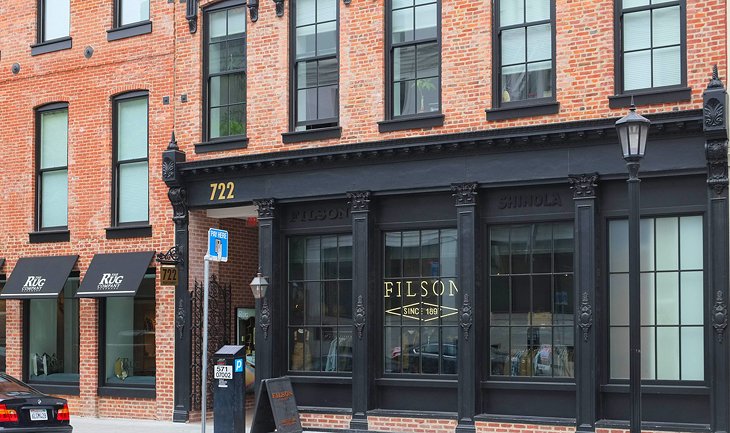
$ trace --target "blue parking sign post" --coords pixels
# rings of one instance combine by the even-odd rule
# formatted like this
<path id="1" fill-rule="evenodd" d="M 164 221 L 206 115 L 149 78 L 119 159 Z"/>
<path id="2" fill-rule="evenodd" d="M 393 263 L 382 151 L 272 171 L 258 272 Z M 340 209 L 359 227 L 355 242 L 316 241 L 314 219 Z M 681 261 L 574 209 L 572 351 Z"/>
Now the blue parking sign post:
<path id="1" fill-rule="evenodd" d="M 220 229 L 210 228 L 208 232 L 208 251 L 204 258 L 204 274 L 203 315 L 202 346 L 201 350 L 202 356 L 201 393 L 201 420 L 201 433 L 205 433 L 206 425 L 206 418 L 207 384 L 207 369 L 208 327 L 209 305 L 209 270 L 211 261 L 222 262 L 227 262 L 228 256 L 228 232 Z"/>
<path id="2" fill-rule="evenodd" d="M 243 360 L 242 358 L 238 358 L 234 360 L 234 373 L 240 373 L 244 371 L 243 364 L 244 366 Z"/>

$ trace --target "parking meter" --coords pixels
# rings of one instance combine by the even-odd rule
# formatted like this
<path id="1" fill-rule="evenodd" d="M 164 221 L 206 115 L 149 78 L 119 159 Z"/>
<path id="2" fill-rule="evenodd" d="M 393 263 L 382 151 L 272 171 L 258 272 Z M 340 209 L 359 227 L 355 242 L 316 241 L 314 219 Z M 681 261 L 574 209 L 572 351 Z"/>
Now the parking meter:
<path id="1" fill-rule="evenodd" d="M 214 373 L 213 381 L 214 397 L 214 433 L 236 433 L 245 432 L 245 346 L 231 345 L 224 345 L 215 353 L 213 369 Z"/>

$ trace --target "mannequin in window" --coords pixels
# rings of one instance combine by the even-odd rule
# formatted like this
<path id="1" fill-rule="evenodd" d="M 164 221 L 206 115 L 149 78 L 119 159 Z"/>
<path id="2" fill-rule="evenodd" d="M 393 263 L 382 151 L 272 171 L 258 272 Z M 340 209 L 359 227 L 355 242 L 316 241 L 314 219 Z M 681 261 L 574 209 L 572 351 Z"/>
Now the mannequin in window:
<path id="1" fill-rule="evenodd" d="M 419 373 L 419 367 L 418 356 L 413 356 L 413 350 L 419 347 L 419 337 L 418 328 L 405 328 L 402 335 L 403 339 L 402 359 L 403 373 Z"/>
<path id="2" fill-rule="evenodd" d="M 300 370 L 309 371 L 312 367 L 312 363 L 310 347 L 310 331 L 300 328 L 293 332 L 293 343 L 294 341 L 291 357 L 291 370 Z"/>

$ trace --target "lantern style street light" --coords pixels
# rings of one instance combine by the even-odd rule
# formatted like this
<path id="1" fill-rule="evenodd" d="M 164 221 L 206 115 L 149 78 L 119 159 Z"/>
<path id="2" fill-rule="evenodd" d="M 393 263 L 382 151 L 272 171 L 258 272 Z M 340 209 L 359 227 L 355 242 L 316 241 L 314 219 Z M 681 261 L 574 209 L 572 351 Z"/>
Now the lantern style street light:
<path id="1" fill-rule="evenodd" d="M 263 299 L 265 295 L 269 284 L 265 277 L 259 271 L 253 279 L 250 284 L 251 289 L 254 297 L 257 300 Z"/>
<path id="2" fill-rule="evenodd" d="M 644 155 L 648 132 L 651 122 L 637 113 L 632 97 L 632 103 L 629 113 L 615 123 L 629 175 L 628 181 L 629 211 L 629 336 L 630 353 L 629 366 L 630 371 L 629 382 L 631 408 L 630 413 L 630 433 L 641 433 L 641 342 L 640 325 L 641 319 L 640 298 L 640 180 L 638 176 L 641 159 Z"/>

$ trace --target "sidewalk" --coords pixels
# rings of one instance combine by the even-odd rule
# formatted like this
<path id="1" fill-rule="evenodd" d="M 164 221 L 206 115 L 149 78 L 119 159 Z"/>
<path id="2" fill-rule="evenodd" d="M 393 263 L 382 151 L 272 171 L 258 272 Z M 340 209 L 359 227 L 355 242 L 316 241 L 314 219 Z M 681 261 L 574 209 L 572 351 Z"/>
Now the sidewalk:
<path id="1" fill-rule="evenodd" d="M 97 433 L 101 432 L 120 433 L 201 433 L 201 423 L 175 423 L 167 421 L 134 420 L 132 419 L 106 419 L 72 416 L 71 423 L 74 428 L 74 433 Z M 206 424 L 206 433 L 213 433 L 213 423 L 211 421 Z M 246 431 L 250 431 L 248 425 Z"/>

